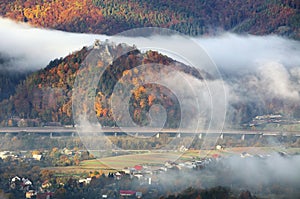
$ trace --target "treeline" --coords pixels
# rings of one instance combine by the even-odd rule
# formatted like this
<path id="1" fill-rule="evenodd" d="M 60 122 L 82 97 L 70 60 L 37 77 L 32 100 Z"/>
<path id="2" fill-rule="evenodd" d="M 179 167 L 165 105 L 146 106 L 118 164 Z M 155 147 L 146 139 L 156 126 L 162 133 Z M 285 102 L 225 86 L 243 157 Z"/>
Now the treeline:
<path id="1" fill-rule="evenodd" d="M 49 137 L 40 136 L 29 134 L 23 133 L 25 134 L 15 135 L 17 136 L 9 135 L 1 135 L 0 138 L 0 146 L 1 150 L 11 151 L 32 150 L 40 149 L 45 150 L 50 150 L 54 148 L 61 148 L 59 149 L 67 148 L 71 149 L 76 148 L 80 148 L 78 149 L 83 150 L 85 148 L 79 137 L 66 138 L 50 139 L 49 138 Z"/>
<path id="2" fill-rule="evenodd" d="M 300 5 L 299 1 L 293 0 L 268 0 L 260 1 L 250 0 L 246 1 L 236 0 L 231 1 L 223 0 L 211 1 L 207 0 L 201 1 L 195 1 L 191 0 L 183 1 L 172 0 L 154 1 L 130 0 L 125 3 L 119 0 L 114 1 L 110 0 L 103 1 L 97 0 L 85 0 L 81 1 L 75 0 L 66 1 L 50 0 L 29 0 L 15 1 L 3 0 L 0 4 L 0 15 L 21 21 L 28 22 L 34 25 L 74 32 L 88 32 L 109 34 L 109 35 L 121 32 L 132 28 L 152 26 L 158 27 L 169 28 L 191 35 L 211 34 L 219 29 L 256 34 L 266 34 L 275 33 L 283 35 L 287 35 L 299 39 L 300 37 L 300 25 L 299 14 Z"/>

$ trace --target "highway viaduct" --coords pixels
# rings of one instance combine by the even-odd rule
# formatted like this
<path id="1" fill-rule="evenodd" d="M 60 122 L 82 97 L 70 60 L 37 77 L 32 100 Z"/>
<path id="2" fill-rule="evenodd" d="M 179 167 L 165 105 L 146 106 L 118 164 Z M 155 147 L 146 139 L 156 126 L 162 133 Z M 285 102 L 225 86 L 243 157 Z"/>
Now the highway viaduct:
<path id="1" fill-rule="evenodd" d="M 221 131 L 219 130 L 201 130 L 177 129 L 166 129 L 144 128 L 111 128 L 103 127 L 105 128 L 96 127 L 90 130 L 83 129 L 79 128 L 69 127 L 26 127 L 22 128 L 16 127 L 8 127 L 6 128 L 0 128 L 0 135 L 7 134 L 17 135 L 24 134 L 33 134 L 39 136 L 61 137 L 62 136 L 86 136 L 84 135 L 91 136 L 123 136 L 127 135 L 136 136 L 141 136 L 146 137 L 155 136 L 158 138 L 162 135 L 167 135 L 173 137 L 196 136 L 200 139 L 202 139 L 206 136 L 216 136 L 223 140 L 226 136 L 238 138 L 242 140 L 255 137 L 260 138 L 267 136 L 293 136 L 300 137 L 300 131 L 273 131 L 251 130 L 231 130 L 225 129 Z"/>

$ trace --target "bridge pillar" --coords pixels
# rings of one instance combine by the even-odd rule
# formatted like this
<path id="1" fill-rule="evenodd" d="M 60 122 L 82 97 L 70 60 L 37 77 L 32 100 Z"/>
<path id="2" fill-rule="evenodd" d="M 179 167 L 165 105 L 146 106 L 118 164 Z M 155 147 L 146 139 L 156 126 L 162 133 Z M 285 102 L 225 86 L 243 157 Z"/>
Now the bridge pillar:
<path id="1" fill-rule="evenodd" d="M 263 138 L 263 134 L 260 134 L 259 137 L 261 140 Z"/>
<path id="2" fill-rule="evenodd" d="M 53 138 L 53 133 L 51 132 L 50 134 L 50 138 Z"/>
<path id="3" fill-rule="evenodd" d="M 117 137 L 117 132 L 116 133 L 115 131 L 114 136 Z"/>
<path id="4" fill-rule="evenodd" d="M 135 135 L 137 138 L 139 135 L 138 131 Z"/>
<path id="5" fill-rule="evenodd" d="M 242 134 L 241 139 L 243 142 L 245 139 L 245 134 Z"/>
<path id="6" fill-rule="evenodd" d="M 200 139 L 202 139 L 202 133 L 200 133 L 198 137 Z"/>
<path id="7" fill-rule="evenodd" d="M 224 137 L 223 132 L 222 134 L 221 132 L 220 139 L 222 139 L 223 141 Z"/>
<path id="8" fill-rule="evenodd" d="M 159 138 L 160 137 L 160 133 L 157 133 L 156 136 L 156 138 Z"/>
<path id="9" fill-rule="evenodd" d="M 178 133 L 177 136 L 177 138 L 180 138 L 181 137 L 181 133 Z"/>
<path id="10" fill-rule="evenodd" d="M 72 132 L 71 137 L 74 137 L 76 135 L 73 133 Z"/>

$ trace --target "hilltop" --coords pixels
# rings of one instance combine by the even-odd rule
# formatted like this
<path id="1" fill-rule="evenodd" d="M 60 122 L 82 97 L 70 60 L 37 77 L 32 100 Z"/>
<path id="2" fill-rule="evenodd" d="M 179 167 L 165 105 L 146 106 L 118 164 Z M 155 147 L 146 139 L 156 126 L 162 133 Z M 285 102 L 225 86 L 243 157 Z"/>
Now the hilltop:
<path id="1" fill-rule="evenodd" d="M 43 69 L 33 73 L 27 76 L 26 80 L 22 81 L 16 88 L 15 94 L 8 99 L 3 100 L 0 104 L 0 121 L 2 126 L 33 126 L 51 123 L 68 125 L 73 124 L 72 107 L 72 99 L 74 84 L 76 77 L 88 79 L 93 78 L 92 74 L 96 73 L 98 69 L 105 68 L 102 76 L 99 81 L 97 89 L 92 91 L 76 90 L 81 93 L 88 92 L 95 97 L 94 108 L 90 112 L 95 113 L 102 125 L 107 126 L 112 126 L 116 125 L 112 113 L 110 102 L 115 84 L 120 83 L 131 90 L 130 107 L 130 113 L 134 121 L 140 125 L 145 125 L 149 122 L 147 118 L 147 114 L 152 104 L 157 103 L 166 108 L 168 117 L 166 127 L 176 127 L 180 118 L 180 111 L 178 102 L 173 94 L 162 86 L 150 84 L 134 88 L 144 80 L 143 70 L 137 67 L 143 65 L 147 66 L 147 75 L 155 77 L 159 74 L 169 73 L 167 71 L 179 71 L 192 76 L 198 79 L 203 79 L 198 70 L 180 63 L 155 51 L 148 51 L 143 53 L 134 47 L 123 44 L 100 43 L 97 47 L 83 47 L 82 49 L 63 58 L 53 60 Z M 92 60 L 96 62 L 94 68 L 81 67 L 82 63 L 90 53 L 94 53 L 95 57 L 101 55 L 98 59 Z M 86 112 L 86 104 L 82 104 L 82 109 L 76 110 L 76 114 L 81 114 Z M 129 95 L 125 93 L 118 93 L 119 96 Z M 107 66 L 108 60 L 115 60 Z M 83 77 L 77 75 L 79 74 L 89 74 Z M 171 70 L 164 70 L 168 66 Z M 126 77 L 121 80 L 122 75 Z"/>
<path id="2" fill-rule="evenodd" d="M 20 1 L 16 0 L 3 0 L 0 4 L 0 15 L 6 17 L 20 21 L 27 22 L 35 26 L 55 29 L 73 32 L 86 32 L 112 35 L 133 28 L 154 26 L 173 29 L 189 35 L 197 35 L 214 34 L 220 30 L 231 31 L 239 33 L 248 33 L 257 35 L 276 34 L 286 36 L 300 40 L 300 5 L 299 1 L 291 0 L 264 0 L 260 1 L 252 0 L 245 1 L 239 0 L 231 0 L 233 1 L 221 0 L 212 1 L 206 0 L 197 1 L 191 0 L 181 1 L 175 0 L 151 1 L 131 0 L 125 3 L 119 0 L 115 1 L 109 0 L 104 1 L 96 0 L 71 0 L 67 1 L 41 0 L 24 0 Z"/>
<path id="3" fill-rule="evenodd" d="M 176 95 L 172 91 L 176 87 L 181 95 L 188 99 L 194 99 L 182 84 L 185 78 L 179 77 L 174 77 L 174 87 L 162 86 L 155 84 L 143 84 L 147 74 L 153 79 L 162 75 L 168 76 L 173 71 L 182 73 L 188 76 L 200 80 L 204 79 L 212 84 L 218 82 L 207 73 L 181 63 L 155 51 L 142 52 L 134 46 L 123 44 L 117 45 L 103 42 L 92 47 L 86 47 L 65 57 L 52 60 L 44 69 L 20 77 L 12 72 L 10 77 L 6 74 L 3 79 L 4 83 L 1 88 L 5 91 L 5 85 L 10 85 L 9 92 L 2 92 L 0 103 L 0 126 L 32 126 L 55 125 L 75 125 L 73 114 L 80 115 L 96 115 L 97 120 L 104 126 L 116 126 L 118 122 L 125 118 L 126 122 L 131 119 L 140 126 L 148 126 L 151 121 L 149 114 L 152 110 L 156 114 L 163 115 L 157 107 L 152 109 L 152 105 L 159 104 L 166 110 L 166 128 L 177 128 L 182 118 L 182 111 Z M 230 128 L 256 128 L 299 130 L 298 121 L 300 117 L 300 109 L 296 99 L 273 94 L 263 95 L 266 91 L 266 82 L 257 82 L 257 89 L 253 91 L 252 84 L 247 85 L 247 81 L 264 77 L 254 73 L 244 75 L 224 77 L 224 84 L 235 90 L 238 96 L 247 96 L 246 101 L 242 98 L 228 102 L 228 107 L 226 123 Z M 111 106 L 112 99 L 116 100 L 116 107 L 127 103 L 121 100 L 128 99 L 129 108 L 119 110 Z M 189 116 L 183 116 L 188 121 L 192 121 L 195 111 L 192 105 L 189 109 Z M 84 67 L 86 58 L 94 56 L 90 61 L 95 68 Z M 280 119 L 272 120 L 268 119 L 267 115 L 279 115 Z M 296 85 L 297 76 L 291 76 L 291 85 Z M 82 80 L 80 85 L 74 89 L 75 80 Z M 236 86 L 244 83 L 245 89 L 238 90 Z M 94 78 L 98 83 L 94 89 L 91 84 Z M 129 115 L 123 115 L 121 110 L 129 110 Z M 256 116 L 267 117 L 263 120 L 255 120 Z M 76 109 L 74 109 L 74 95 L 76 100 Z M 201 97 L 205 89 L 198 92 Z M 256 98 L 257 94 L 265 97 Z M 85 74 L 83 77 L 77 74 Z M 105 69 L 102 73 L 98 71 Z M 157 66 L 152 64 L 162 64 Z M 161 120 L 158 116 L 157 121 Z M 117 96 L 121 98 L 113 98 Z"/>

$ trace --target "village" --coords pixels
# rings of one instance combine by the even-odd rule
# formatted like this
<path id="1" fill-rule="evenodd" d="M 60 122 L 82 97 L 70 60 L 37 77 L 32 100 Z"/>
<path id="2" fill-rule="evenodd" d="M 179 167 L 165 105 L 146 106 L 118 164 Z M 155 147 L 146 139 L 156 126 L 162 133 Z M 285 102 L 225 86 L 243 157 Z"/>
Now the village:
<path id="1" fill-rule="evenodd" d="M 117 170 L 113 168 L 104 172 L 92 171 L 85 173 L 68 176 L 56 176 L 55 172 L 51 171 L 46 167 L 49 163 L 49 156 L 53 155 L 53 151 L 21 151 L 17 152 L 9 151 L 4 151 L 0 153 L 0 174 L 6 178 L 0 181 L 2 190 L 13 198 L 39 199 L 62 198 L 157 198 L 161 196 L 166 196 L 171 189 L 175 193 L 183 190 L 192 186 L 199 186 L 208 187 L 214 172 L 221 172 L 220 176 L 225 175 L 224 165 L 228 157 L 223 157 L 217 153 L 206 157 L 198 158 L 195 157 L 191 159 L 183 161 L 167 161 L 163 162 L 159 165 L 139 164 L 132 167 L 127 167 Z M 77 156 L 85 155 L 84 159 L 95 159 L 90 155 L 83 151 L 64 148 L 55 152 L 57 158 L 66 157 L 70 160 Z M 262 160 L 269 158 L 271 154 L 251 154 L 247 152 L 243 152 L 236 155 L 240 159 L 258 158 Z M 216 145 L 215 150 L 223 152 L 224 148 L 220 145 Z M 287 156 L 287 154 L 281 151 L 280 156 Z M 3 168 L 8 165 L 16 165 L 9 168 Z M 32 169 L 26 172 L 26 168 Z M 201 178 L 195 178 L 198 174 Z"/>
<path id="2" fill-rule="evenodd" d="M 283 137 L 279 136 L 270 137 L 266 136 L 259 138 L 248 136 L 247 139 L 242 139 L 238 136 L 222 136 L 205 150 L 200 147 L 204 140 L 197 137 L 189 147 L 183 143 L 193 138 L 186 136 L 179 137 L 155 136 L 146 140 L 141 147 L 136 142 L 134 138 L 126 136 L 111 136 L 110 139 L 121 148 L 124 147 L 134 151 L 131 157 L 127 151 L 101 151 L 100 159 L 84 147 L 78 136 L 62 136 L 52 137 L 25 132 L 1 134 L 0 169 L 0 197 L 15 199 L 25 198 L 30 199 L 55 199 L 63 198 L 82 199 L 93 198 L 97 199 L 110 198 L 142 198 L 146 199 L 157 198 L 167 198 L 170 194 L 177 195 L 192 187 L 200 190 L 198 194 L 206 193 L 214 195 L 220 193 L 230 195 L 234 198 L 238 198 L 241 193 L 249 188 L 245 181 L 232 179 L 228 173 L 232 171 L 229 160 L 233 157 L 242 163 L 252 160 L 260 162 L 267 161 L 272 158 L 278 156 L 288 159 L 300 153 L 300 138 L 293 135 Z M 280 115 L 263 115 L 253 118 L 253 127 L 258 127 L 262 124 L 285 124 L 285 119 Z M 276 185 L 281 182 L 274 181 L 267 189 L 263 183 L 256 185 L 253 190 L 266 196 L 276 190 Z M 158 162 L 147 162 L 139 161 L 138 157 L 149 154 L 153 159 L 175 153 L 179 154 L 178 159 L 162 159 Z M 179 147 L 168 151 L 161 151 L 157 149 L 170 139 L 176 139 Z M 101 157 L 115 157 L 110 165 L 103 166 Z M 280 141 L 282 148 L 274 150 L 273 145 Z M 19 126 L 26 125 L 20 120 L 13 123 Z M 134 164 L 129 164 L 130 158 L 137 157 Z M 290 148 L 290 155 L 285 148 Z M 191 155 L 179 157 L 186 153 Z M 149 147 L 155 146 L 153 151 Z M 236 187 L 235 191 L 229 188 Z M 46 124 L 50 126 L 59 124 Z M 299 190 L 297 186 L 293 191 Z"/>
<path id="3" fill-rule="evenodd" d="M 159 187 L 160 181 L 158 175 L 167 173 L 171 171 L 181 171 L 196 170 L 203 169 L 211 164 L 216 162 L 218 157 L 213 158 L 206 158 L 199 160 L 186 161 L 179 163 L 168 161 L 160 165 L 151 166 L 145 165 L 136 165 L 133 167 L 126 167 L 121 170 L 114 170 L 100 175 L 95 171 L 96 175 L 90 175 L 85 178 L 78 176 L 73 179 L 74 186 L 83 189 L 92 185 L 100 179 L 109 182 L 105 186 L 101 187 L 101 198 L 151 198 L 147 194 L 144 189 L 139 189 L 138 187 L 151 187 L 155 189 Z M 52 176 L 48 179 L 34 181 L 26 176 L 17 175 L 9 177 L 8 182 L 8 189 L 3 191 L 9 193 L 18 192 L 23 194 L 25 198 L 30 198 L 45 199 L 56 198 L 58 190 L 69 186 L 62 182 L 58 184 L 54 185 L 50 182 L 53 182 Z M 35 150 L 30 152 L 26 151 L 15 152 L 11 151 L 2 151 L 0 154 L 0 163 L 11 162 L 25 163 L 33 165 L 43 165 L 43 162 L 46 163 L 46 159 L 45 154 L 49 154 L 47 151 L 38 153 Z M 70 158 L 75 156 L 78 152 L 64 148 L 59 152 L 63 155 L 69 156 Z M 133 182 L 138 184 L 137 189 L 124 189 Z M 113 191 L 107 191 L 107 194 L 104 190 L 115 190 Z M 125 184 L 121 184 L 124 180 Z"/>

